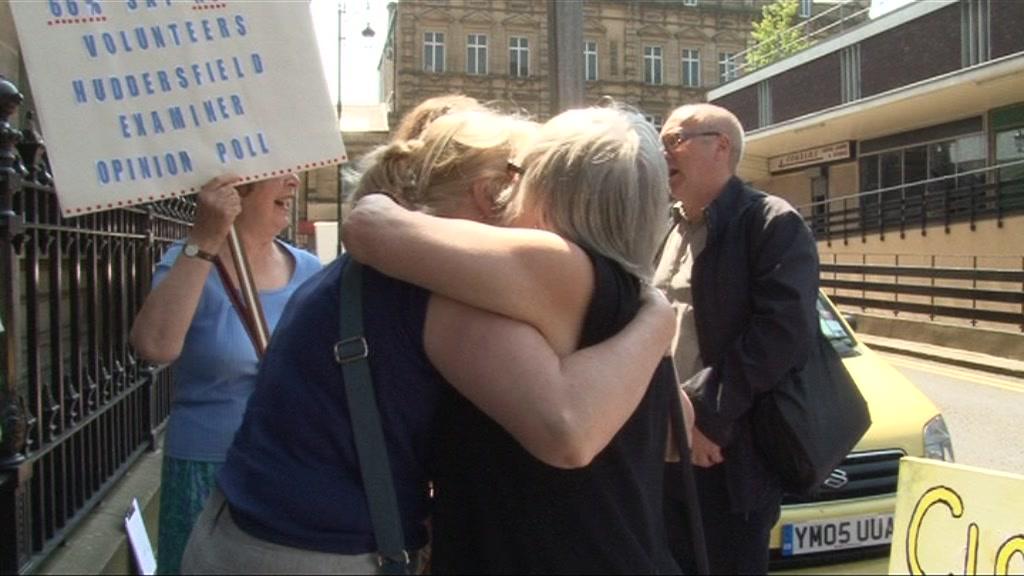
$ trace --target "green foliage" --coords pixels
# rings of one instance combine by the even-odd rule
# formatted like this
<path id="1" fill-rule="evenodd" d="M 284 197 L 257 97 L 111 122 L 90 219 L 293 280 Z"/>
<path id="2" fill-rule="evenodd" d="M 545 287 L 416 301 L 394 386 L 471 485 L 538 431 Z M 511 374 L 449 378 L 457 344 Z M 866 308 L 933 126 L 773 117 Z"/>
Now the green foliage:
<path id="1" fill-rule="evenodd" d="M 746 53 L 747 70 L 750 71 L 767 65 L 806 48 L 810 44 L 803 29 L 793 27 L 797 22 L 798 0 L 779 0 L 762 8 L 762 18 L 753 24 L 752 36 L 756 45 Z"/>

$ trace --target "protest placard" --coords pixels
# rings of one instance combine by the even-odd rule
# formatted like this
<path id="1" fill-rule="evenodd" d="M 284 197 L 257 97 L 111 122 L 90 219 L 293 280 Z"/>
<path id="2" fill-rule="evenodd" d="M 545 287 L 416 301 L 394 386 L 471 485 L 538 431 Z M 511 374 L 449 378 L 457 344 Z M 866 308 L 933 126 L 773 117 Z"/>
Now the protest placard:
<path id="1" fill-rule="evenodd" d="M 900 461 L 897 501 L 888 574 L 1024 574 L 1024 476 L 931 460 L 907 457 Z"/>
<path id="2" fill-rule="evenodd" d="M 219 174 L 234 173 L 249 181 L 345 162 L 346 158 L 337 120 L 328 94 L 307 2 L 279 2 L 135 0 L 52 0 L 10 3 L 63 215 L 71 216 L 197 192 L 202 183 Z"/>

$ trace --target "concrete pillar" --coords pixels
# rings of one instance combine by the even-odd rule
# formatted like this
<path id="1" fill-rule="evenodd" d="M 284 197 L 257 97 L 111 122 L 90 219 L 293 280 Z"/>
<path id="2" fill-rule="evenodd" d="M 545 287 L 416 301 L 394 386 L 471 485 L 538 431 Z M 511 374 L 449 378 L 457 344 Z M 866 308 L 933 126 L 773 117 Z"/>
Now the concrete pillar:
<path id="1" fill-rule="evenodd" d="M 583 0 L 547 0 L 548 20 L 549 74 L 551 85 L 551 110 L 553 115 L 570 108 L 579 107 L 584 104 L 583 24 Z"/>

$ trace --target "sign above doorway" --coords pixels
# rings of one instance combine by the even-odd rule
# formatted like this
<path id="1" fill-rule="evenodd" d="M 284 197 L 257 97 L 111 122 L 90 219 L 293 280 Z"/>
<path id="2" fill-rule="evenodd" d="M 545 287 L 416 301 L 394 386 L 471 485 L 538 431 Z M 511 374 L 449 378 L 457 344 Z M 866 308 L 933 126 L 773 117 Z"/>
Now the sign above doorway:
<path id="1" fill-rule="evenodd" d="M 770 157 L 768 162 L 770 173 L 784 172 L 789 170 L 850 159 L 853 155 L 853 141 L 844 141 L 802 150 L 778 156 Z"/>

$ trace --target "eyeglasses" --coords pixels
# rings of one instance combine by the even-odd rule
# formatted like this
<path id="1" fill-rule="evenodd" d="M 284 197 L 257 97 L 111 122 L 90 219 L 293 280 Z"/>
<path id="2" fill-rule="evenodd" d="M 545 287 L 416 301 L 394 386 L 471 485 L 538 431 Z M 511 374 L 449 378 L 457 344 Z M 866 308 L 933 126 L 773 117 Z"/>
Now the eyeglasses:
<path id="1" fill-rule="evenodd" d="M 684 142 L 697 137 L 708 136 L 720 136 L 723 134 L 718 131 L 707 131 L 688 133 L 681 129 L 674 132 L 666 134 L 662 137 L 662 144 L 667 149 L 674 149 Z"/>

